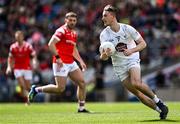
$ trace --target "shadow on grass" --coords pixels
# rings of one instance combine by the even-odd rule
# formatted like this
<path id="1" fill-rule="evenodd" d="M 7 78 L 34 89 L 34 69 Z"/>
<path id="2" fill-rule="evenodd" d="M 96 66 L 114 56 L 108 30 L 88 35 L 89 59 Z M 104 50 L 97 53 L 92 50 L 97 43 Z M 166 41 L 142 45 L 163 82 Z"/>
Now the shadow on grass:
<path id="1" fill-rule="evenodd" d="M 91 112 L 87 114 L 118 114 L 123 112 L 95 112 L 91 111 Z"/>
<path id="2" fill-rule="evenodd" d="M 138 122 L 180 122 L 180 120 L 174 120 L 168 119 L 162 120 L 158 119 L 155 119 L 151 120 L 143 120 Z"/>

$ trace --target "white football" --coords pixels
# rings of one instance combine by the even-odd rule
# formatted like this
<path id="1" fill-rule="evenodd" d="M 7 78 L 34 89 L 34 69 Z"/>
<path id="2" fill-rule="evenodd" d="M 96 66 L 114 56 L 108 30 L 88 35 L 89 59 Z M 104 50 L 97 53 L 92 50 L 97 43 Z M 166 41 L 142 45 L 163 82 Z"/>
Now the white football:
<path id="1" fill-rule="evenodd" d="M 114 44 L 110 42 L 104 42 L 100 45 L 99 50 L 101 54 L 104 48 L 105 51 L 108 47 L 111 51 L 111 55 L 113 55 L 115 52 L 116 51 L 115 48 Z"/>

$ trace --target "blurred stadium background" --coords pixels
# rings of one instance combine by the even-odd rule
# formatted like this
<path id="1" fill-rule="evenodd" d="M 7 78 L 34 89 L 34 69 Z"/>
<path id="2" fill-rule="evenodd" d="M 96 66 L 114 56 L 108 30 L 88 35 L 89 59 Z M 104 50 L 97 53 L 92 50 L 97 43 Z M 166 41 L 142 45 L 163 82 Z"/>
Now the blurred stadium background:
<path id="1" fill-rule="evenodd" d="M 51 54 L 48 48 L 47 44 L 54 31 L 61 25 L 64 23 L 64 16 L 67 11 L 75 11 L 78 15 L 78 23 L 77 28 L 79 36 L 78 41 L 78 47 L 81 55 L 88 66 L 88 70 L 84 74 L 87 85 L 87 101 L 105 101 L 109 102 L 116 101 L 136 101 L 137 99 L 123 88 L 113 72 L 110 60 L 106 62 L 103 62 L 98 59 L 99 37 L 100 32 L 103 28 L 101 17 L 103 7 L 107 4 L 112 4 L 119 8 L 119 21 L 125 23 L 130 24 L 138 30 L 145 39 L 148 45 L 146 49 L 141 52 L 141 63 L 143 80 L 145 80 L 150 87 L 164 100 L 172 101 L 176 101 L 180 100 L 180 74 L 180 4 L 179 0 L 0 0 L 0 102 L 21 102 L 21 98 L 18 97 L 18 93 L 19 89 L 16 81 L 13 75 L 11 76 L 6 76 L 5 73 L 8 54 L 10 44 L 14 41 L 14 32 L 19 29 L 23 30 L 25 32 L 26 40 L 33 45 L 38 54 L 39 68 L 34 71 L 32 84 L 41 85 L 49 83 L 54 83 L 53 75 L 51 65 Z M 42 94 L 37 97 L 35 101 L 42 102 L 74 101 L 76 101 L 76 88 L 69 79 L 68 81 L 66 91 L 61 95 L 56 95 Z"/>

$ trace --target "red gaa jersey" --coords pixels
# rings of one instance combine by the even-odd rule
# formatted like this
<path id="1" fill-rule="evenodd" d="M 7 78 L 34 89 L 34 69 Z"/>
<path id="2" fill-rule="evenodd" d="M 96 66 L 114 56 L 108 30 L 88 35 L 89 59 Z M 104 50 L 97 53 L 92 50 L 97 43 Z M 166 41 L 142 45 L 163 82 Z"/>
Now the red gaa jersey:
<path id="1" fill-rule="evenodd" d="M 32 55 L 34 51 L 35 52 L 31 44 L 27 43 L 28 42 L 23 42 L 23 45 L 22 46 L 18 46 L 20 45 L 16 42 L 14 43 L 10 46 L 10 53 L 13 57 L 14 61 L 14 69 L 24 69 L 29 70 L 31 69 L 30 64 L 30 59 L 31 53 Z"/>
<path id="2" fill-rule="evenodd" d="M 74 61 L 73 52 L 75 44 L 76 46 L 77 37 L 77 33 L 73 30 L 68 29 L 65 25 L 62 26 L 56 30 L 56 31 L 53 36 L 54 37 L 58 40 L 60 41 L 57 43 L 56 44 L 56 48 L 59 55 L 63 62 L 64 63 L 70 64 L 71 63 Z M 53 59 L 54 64 L 56 61 L 55 62 L 56 58 L 54 56 Z"/>

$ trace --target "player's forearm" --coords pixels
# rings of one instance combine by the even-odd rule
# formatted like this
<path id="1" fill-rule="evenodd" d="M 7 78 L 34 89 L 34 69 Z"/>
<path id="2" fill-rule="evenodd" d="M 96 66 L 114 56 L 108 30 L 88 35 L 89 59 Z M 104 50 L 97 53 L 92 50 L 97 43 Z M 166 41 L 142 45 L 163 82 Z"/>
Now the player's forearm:
<path id="1" fill-rule="evenodd" d="M 83 61 L 76 47 L 74 49 L 73 56 L 77 61 L 81 63 L 82 61 L 83 63 Z"/>
<path id="2" fill-rule="evenodd" d="M 13 67 L 13 58 L 12 57 L 8 57 L 7 63 L 7 67 L 12 69 Z"/>
<path id="3" fill-rule="evenodd" d="M 33 56 L 32 60 L 32 63 L 34 67 L 37 67 L 38 66 L 38 62 L 36 53 L 34 54 L 33 54 L 32 58 Z"/>
<path id="4" fill-rule="evenodd" d="M 54 55 L 58 55 L 58 53 L 56 49 L 55 42 L 51 41 L 50 41 L 48 45 L 50 50 Z"/>
<path id="5" fill-rule="evenodd" d="M 37 54 L 34 50 L 31 55 L 32 57 L 33 62 L 35 60 L 37 60 Z"/>
<path id="6" fill-rule="evenodd" d="M 132 49 L 133 53 L 136 52 L 142 51 L 146 46 L 146 42 L 145 41 L 141 41 L 136 47 Z"/>
<path id="7" fill-rule="evenodd" d="M 80 55 L 78 55 L 74 56 L 74 57 L 77 61 L 81 63 L 82 61 L 83 63 L 82 57 L 81 59 Z"/>

